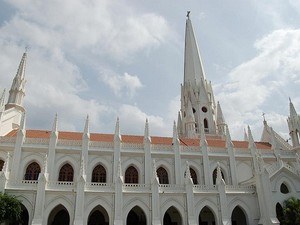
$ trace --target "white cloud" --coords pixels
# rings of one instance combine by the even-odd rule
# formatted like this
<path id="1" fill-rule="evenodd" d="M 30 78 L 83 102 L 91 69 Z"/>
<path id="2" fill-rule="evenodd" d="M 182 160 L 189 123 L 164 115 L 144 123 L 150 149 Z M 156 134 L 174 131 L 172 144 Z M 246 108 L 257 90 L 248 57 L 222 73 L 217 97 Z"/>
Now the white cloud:
<path id="1" fill-rule="evenodd" d="M 125 72 L 124 75 L 118 75 L 111 72 L 106 71 L 104 74 L 102 74 L 101 78 L 113 91 L 115 95 L 119 97 L 123 96 L 124 98 L 124 94 L 130 97 L 133 97 L 136 92 L 136 90 L 141 88 L 143 86 L 141 82 L 137 76 L 133 75 L 131 75 Z"/>
<path id="2" fill-rule="evenodd" d="M 279 129 L 279 133 L 286 129 L 286 126 L 279 126 L 275 121 L 280 119 L 280 125 L 283 125 L 282 118 L 287 117 L 288 111 L 282 111 L 283 115 L 274 113 L 272 107 L 279 107 L 276 104 L 276 99 L 271 99 L 271 96 L 275 96 L 275 93 L 286 98 L 286 105 L 288 105 L 288 96 L 293 96 L 297 94 L 298 87 L 291 88 L 290 83 L 297 82 L 300 78 L 300 68 L 299 64 L 300 56 L 300 30 L 294 29 L 286 29 L 282 30 L 276 30 L 255 42 L 255 46 L 259 53 L 250 60 L 245 62 L 233 69 L 229 75 L 229 81 L 224 85 L 218 85 L 221 90 L 218 94 L 218 98 L 223 106 L 223 110 L 227 118 L 227 123 L 232 124 L 234 136 L 240 137 L 241 132 L 240 130 L 247 122 L 255 124 L 254 129 L 261 126 L 262 117 L 261 114 L 268 107 L 267 117 L 270 121 L 270 125 L 273 125 Z M 286 108 L 285 105 L 280 108 Z M 271 119 L 276 117 L 276 120 Z"/>
<path id="3" fill-rule="evenodd" d="M 144 130 L 146 118 L 148 118 L 149 122 L 150 135 L 157 134 L 162 135 L 166 135 L 170 136 L 170 133 L 167 132 L 167 126 L 165 123 L 163 118 L 159 116 L 149 115 L 148 115 L 137 107 L 138 106 L 127 105 L 125 104 L 120 107 L 118 112 L 119 114 L 122 132 L 123 133 L 128 133 L 130 134 L 135 133 L 140 135 L 144 133 Z"/>

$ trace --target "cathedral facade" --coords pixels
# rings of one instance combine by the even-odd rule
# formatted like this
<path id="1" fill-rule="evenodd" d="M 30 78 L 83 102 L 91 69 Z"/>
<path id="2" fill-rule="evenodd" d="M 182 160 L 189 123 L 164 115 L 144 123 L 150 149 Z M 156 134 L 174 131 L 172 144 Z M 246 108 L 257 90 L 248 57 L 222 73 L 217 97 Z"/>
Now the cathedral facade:
<path id="1" fill-rule="evenodd" d="M 7 98 L 4 92 L 0 100 L 0 191 L 16 196 L 22 203 L 22 224 L 43 225 L 174 225 L 265 225 L 278 224 L 282 213 L 283 202 L 290 197 L 300 198 L 300 146 L 299 142 L 300 118 L 291 102 L 289 115 L 287 119 L 292 144 L 288 143 L 264 121 L 261 141 L 254 140 L 249 126 L 243 141 L 232 140 L 219 102 L 215 101 L 211 83 L 206 78 L 189 14 L 186 21 L 184 63 L 184 80 L 181 86 L 181 107 L 178 114 L 178 121 L 173 123 L 173 137 L 150 136 L 151 123 L 146 120 L 144 134 L 140 136 L 120 134 L 120 122 L 117 118 L 114 134 L 89 133 L 89 117 L 87 116 L 83 132 L 58 131 L 58 116 L 55 116 L 52 128 L 48 130 L 34 130 L 26 127 L 26 116 L 23 101 L 25 94 L 25 70 L 27 53 L 24 53 Z"/>

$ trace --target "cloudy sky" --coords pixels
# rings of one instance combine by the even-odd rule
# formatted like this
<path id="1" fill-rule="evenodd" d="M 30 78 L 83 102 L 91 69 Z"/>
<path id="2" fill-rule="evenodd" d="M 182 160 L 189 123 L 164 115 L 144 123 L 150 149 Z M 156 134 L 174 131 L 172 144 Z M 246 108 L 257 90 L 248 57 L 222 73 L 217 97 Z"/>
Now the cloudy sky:
<path id="1" fill-rule="evenodd" d="M 185 18 L 187 10 L 191 10 L 191 17 L 204 64 L 207 79 L 212 80 L 215 96 L 220 102 L 232 135 L 236 139 L 242 139 L 244 126 L 250 124 L 256 139 L 260 138 L 262 130 L 262 112 L 266 113 L 267 122 L 278 132 L 287 137 L 288 133 L 286 119 L 289 112 L 288 97 L 291 97 L 296 109 L 300 110 L 300 96 L 299 92 L 300 80 L 300 0 L 294 0 L 250 0 L 217 0 L 213 1 L 197 0 L 180 1 L 162 0 L 145 1 L 135 0 L 63 0 L 40 1 L 32 0 L 0 0 L 0 90 L 9 89 L 25 47 L 30 46 L 28 57 L 26 75 L 27 82 L 25 102 L 28 129 L 51 129 L 55 113 L 59 115 L 59 129 L 82 131 L 86 115 L 89 114 L 92 132 L 112 133 L 117 115 L 120 119 L 122 133 L 143 134 L 145 119 L 149 118 L 151 135 L 172 135 L 172 125 L 179 109 L 180 84 L 183 79 L 183 59 Z"/>

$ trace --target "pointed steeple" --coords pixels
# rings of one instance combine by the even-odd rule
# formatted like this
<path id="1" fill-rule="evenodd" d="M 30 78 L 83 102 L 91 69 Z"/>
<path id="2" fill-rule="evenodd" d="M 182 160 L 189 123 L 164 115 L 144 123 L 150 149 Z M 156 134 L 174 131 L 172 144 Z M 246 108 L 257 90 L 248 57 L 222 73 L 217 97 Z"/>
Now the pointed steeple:
<path id="1" fill-rule="evenodd" d="M 256 145 L 254 141 L 250 127 L 249 125 L 248 127 L 248 137 L 249 141 L 248 148 L 252 149 L 256 149 Z"/>
<path id="2" fill-rule="evenodd" d="M 222 176 L 222 174 L 220 164 L 221 163 L 217 162 L 217 171 L 216 184 L 218 185 L 222 184 L 225 185 L 225 182 Z"/>
<path id="3" fill-rule="evenodd" d="M 205 75 L 202 64 L 201 58 L 199 53 L 198 46 L 194 33 L 194 32 L 190 18 L 189 14 L 187 17 L 186 23 L 185 38 L 185 45 L 184 66 L 184 83 L 199 84 L 201 77 L 204 81 L 205 79 Z"/>
<path id="4" fill-rule="evenodd" d="M 290 115 L 287 120 L 288 125 L 289 129 L 289 134 L 290 134 L 293 146 L 294 147 L 296 147 L 300 145 L 300 117 L 297 113 L 295 108 L 290 98 L 289 97 L 290 103 Z"/>
<path id="5" fill-rule="evenodd" d="M 217 120 L 218 133 L 222 135 L 226 134 L 225 133 L 225 129 L 224 131 L 226 125 L 224 117 L 222 111 L 221 107 L 219 102 L 217 102 L 217 118 L 216 122 Z"/>
<path id="6" fill-rule="evenodd" d="M 90 139 L 88 138 L 90 138 L 89 125 L 89 115 L 87 115 L 84 128 L 83 137 L 84 138 Z"/>
<path id="7" fill-rule="evenodd" d="M 23 99 L 25 95 L 25 82 L 26 84 L 25 77 L 25 71 L 26 63 L 27 53 L 25 52 L 22 57 L 17 73 L 14 78 L 9 93 L 8 101 L 6 105 L 6 109 L 12 108 L 13 107 L 17 107 L 21 110 L 24 111 L 23 104 Z"/>
<path id="8" fill-rule="evenodd" d="M 52 132 L 55 133 L 59 132 L 58 131 L 58 116 L 56 112 L 55 116 L 52 128 Z"/>
<path id="9" fill-rule="evenodd" d="M 177 127 L 179 137 L 181 137 L 182 133 L 182 119 L 180 111 L 178 111 Z"/>
<path id="10" fill-rule="evenodd" d="M 233 148 L 233 145 L 229 130 L 228 125 L 224 126 L 226 127 L 226 148 Z"/>
<path id="11" fill-rule="evenodd" d="M 115 124 L 115 129 L 114 140 L 117 141 L 121 141 L 122 140 L 120 132 L 120 130 L 119 117 L 117 117 L 116 126 Z"/>
<path id="12" fill-rule="evenodd" d="M 149 132 L 149 123 L 147 118 L 145 123 L 144 138 L 144 142 L 146 143 L 150 143 L 151 142 L 151 138 Z"/>
<path id="13" fill-rule="evenodd" d="M 178 135 L 178 131 L 176 126 L 176 122 L 174 120 L 173 127 L 173 144 L 179 143 Z"/>

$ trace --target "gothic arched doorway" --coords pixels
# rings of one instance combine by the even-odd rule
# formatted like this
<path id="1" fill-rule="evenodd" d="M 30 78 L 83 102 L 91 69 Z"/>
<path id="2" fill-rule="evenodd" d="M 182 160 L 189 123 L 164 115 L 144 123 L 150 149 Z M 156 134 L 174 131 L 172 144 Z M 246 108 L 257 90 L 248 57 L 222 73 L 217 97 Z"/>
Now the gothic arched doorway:
<path id="1" fill-rule="evenodd" d="M 216 223 L 215 217 L 213 213 L 210 209 L 209 207 L 205 206 L 201 211 L 199 215 L 199 225 L 215 225 Z"/>
<path id="2" fill-rule="evenodd" d="M 173 206 L 171 206 L 165 213 L 163 220 L 163 225 L 181 225 L 182 223 L 181 215 L 180 214 L 177 209 Z"/>
<path id="3" fill-rule="evenodd" d="M 52 210 L 48 218 L 48 225 L 69 225 L 70 223 L 70 217 L 68 212 L 64 206 L 62 205 L 58 205 Z"/>
<path id="4" fill-rule="evenodd" d="M 91 212 L 88 218 L 88 225 L 108 225 L 109 223 L 109 217 L 107 211 L 101 206 L 96 206 Z"/>
<path id="5" fill-rule="evenodd" d="M 131 209 L 127 216 L 126 225 L 146 225 L 146 216 L 144 212 L 140 207 L 136 206 L 135 207 Z"/>
<path id="6" fill-rule="evenodd" d="M 238 206 L 236 206 L 233 211 L 231 217 L 232 225 L 247 225 L 247 219 L 245 214 L 243 210 Z"/>

